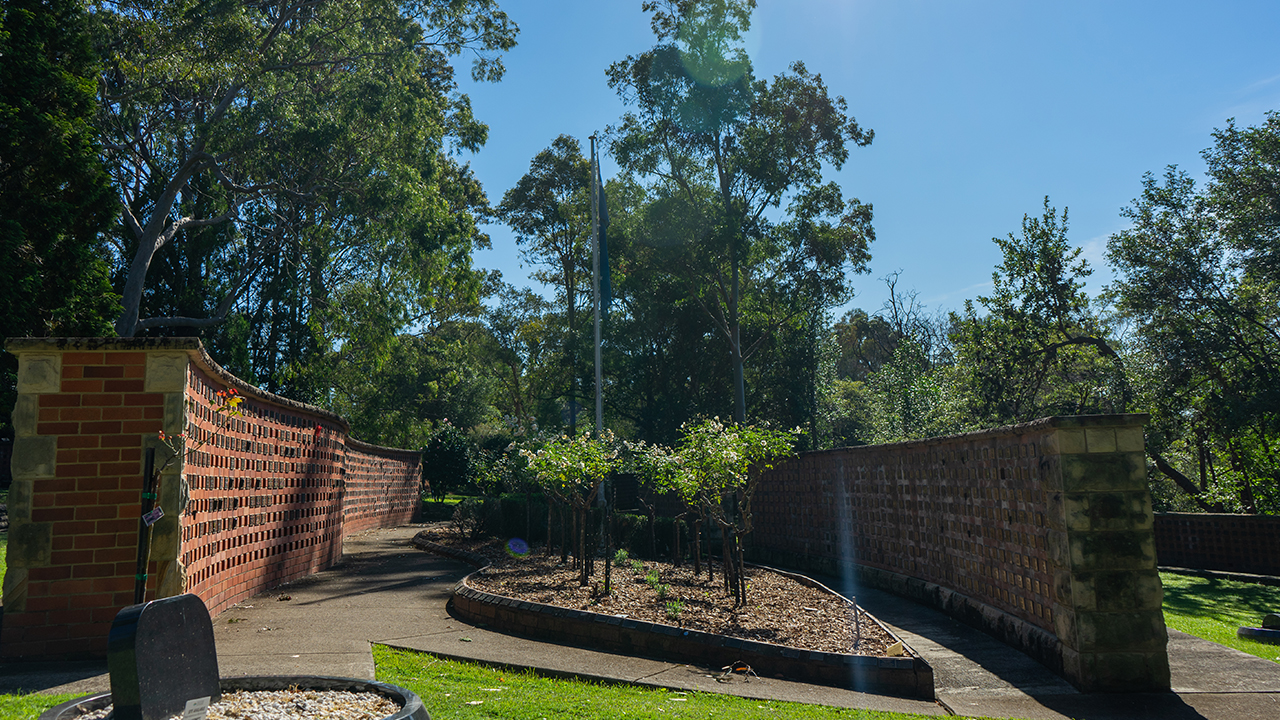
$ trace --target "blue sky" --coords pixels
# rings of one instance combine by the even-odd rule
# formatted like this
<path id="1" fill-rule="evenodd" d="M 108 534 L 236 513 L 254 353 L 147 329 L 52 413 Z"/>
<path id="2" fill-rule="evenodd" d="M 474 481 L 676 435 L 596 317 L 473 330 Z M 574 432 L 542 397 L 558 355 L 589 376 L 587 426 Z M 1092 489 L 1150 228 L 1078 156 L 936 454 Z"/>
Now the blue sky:
<path id="1" fill-rule="evenodd" d="M 760 0 L 747 45 L 758 77 L 772 77 L 797 59 L 823 77 L 831 93 L 845 96 L 851 114 L 877 134 L 871 147 L 854 149 L 842 171 L 829 173 L 849 195 L 874 204 L 876 233 L 870 274 L 856 278 L 859 295 L 851 305 L 876 310 L 887 295 L 877 278 L 901 270 L 900 288 L 913 288 L 930 308 L 952 309 L 986 290 L 1000 253 L 990 238 L 1019 230 L 1023 214 L 1039 215 L 1045 194 L 1057 208 L 1070 207 L 1070 237 L 1094 266 L 1093 292 L 1110 279 L 1103 256 L 1106 238 L 1126 225 L 1118 212 L 1139 193 L 1142 175 L 1175 163 L 1198 174 L 1204 169 L 1198 152 L 1212 144 L 1211 131 L 1233 116 L 1239 125 L 1258 125 L 1267 110 L 1280 108 L 1280 2 L 915 2 L 908 0 Z M 654 44 L 640 0 L 507 0 L 500 5 L 521 26 L 519 45 L 506 56 L 507 76 L 499 84 L 476 84 L 461 78 L 478 117 L 490 126 L 490 140 L 480 153 L 465 156 L 494 203 L 527 171 L 531 158 L 561 132 L 585 139 L 615 122 L 625 109 L 604 80 L 607 65 Z M 494 249 L 476 254 L 477 265 L 501 270 L 508 283 L 533 286 L 507 228 L 491 225 Z M 606 156 L 603 160 L 606 177 L 617 169 Z"/>

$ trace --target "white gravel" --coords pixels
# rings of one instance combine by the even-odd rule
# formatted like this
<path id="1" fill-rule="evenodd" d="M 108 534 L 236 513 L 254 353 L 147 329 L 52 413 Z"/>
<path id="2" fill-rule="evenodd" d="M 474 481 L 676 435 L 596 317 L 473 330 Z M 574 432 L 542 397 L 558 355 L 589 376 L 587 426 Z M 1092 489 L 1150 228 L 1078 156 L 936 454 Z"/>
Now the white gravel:
<path id="1" fill-rule="evenodd" d="M 277 691 L 238 691 L 224 694 L 219 702 L 209 705 L 207 720 L 380 720 L 401 710 L 395 702 L 375 693 L 292 689 Z M 76 720 L 105 720 L 112 710 L 108 707 L 81 716 Z M 172 719 L 181 719 L 181 713 L 177 713 Z"/>

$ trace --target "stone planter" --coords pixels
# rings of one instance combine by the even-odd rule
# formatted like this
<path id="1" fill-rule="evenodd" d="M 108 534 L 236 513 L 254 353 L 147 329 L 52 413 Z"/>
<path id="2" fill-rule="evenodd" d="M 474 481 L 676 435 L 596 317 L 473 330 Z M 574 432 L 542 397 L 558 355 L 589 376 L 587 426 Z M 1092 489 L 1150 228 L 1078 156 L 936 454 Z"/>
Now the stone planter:
<path id="1" fill-rule="evenodd" d="M 330 690 L 378 693 L 399 705 L 401 709 L 383 720 L 431 720 L 429 715 L 420 698 L 414 693 L 404 688 L 384 683 L 357 679 L 315 676 L 250 676 L 246 677 L 223 678 L 219 681 L 223 693 L 234 691 L 265 691 L 284 690 L 294 687 L 310 690 Z M 38 720 L 74 720 L 84 714 L 111 705 L 111 693 L 102 693 L 72 700 L 49 709 L 40 715 Z"/>

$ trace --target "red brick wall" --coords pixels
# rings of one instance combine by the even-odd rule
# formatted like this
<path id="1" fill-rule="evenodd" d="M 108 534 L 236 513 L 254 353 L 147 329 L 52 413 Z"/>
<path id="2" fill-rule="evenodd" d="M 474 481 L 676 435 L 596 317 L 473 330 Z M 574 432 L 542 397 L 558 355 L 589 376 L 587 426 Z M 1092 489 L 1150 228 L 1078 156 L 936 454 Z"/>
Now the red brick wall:
<path id="1" fill-rule="evenodd" d="M 132 603 L 136 562 L 137 527 L 140 510 L 142 437 L 160 431 L 163 417 L 163 396 L 144 392 L 145 352 L 68 352 L 61 355 L 60 391 L 37 395 L 37 435 L 56 439 L 56 470 L 51 477 L 35 479 L 28 520 L 36 527 L 48 525 L 53 536 L 48 561 L 26 570 L 25 609 L 21 612 L 6 612 L 0 642 L 5 656 L 50 655 L 106 652 L 106 629 L 119 608 Z"/>
<path id="2" fill-rule="evenodd" d="M 330 413 L 261 391 L 228 374 L 209 359 L 196 339 L 169 338 L 149 340 L 65 339 L 11 339 L 6 348 L 19 356 L 19 398 L 15 410 L 14 482 L 10 496 L 11 527 L 0 656 L 30 658 L 104 655 L 108 628 L 117 611 L 133 602 L 144 451 L 156 447 L 156 466 L 162 470 L 157 502 L 166 515 L 152 527 L 147 599 L 188 592 L 201 596 L 213 614 L 267 589 L 328 567 L 341 558 L 343 536 L 364 530 L 407 523 L 418 506 L 419 453 L 372 446 L 350 438 L 347 422 Z M 220 414 L 217 392 L 234 387 L 243 399 L 236 417 Z M 187 435 L 178 458 L 157 437 L 160 431 Z"/>
<path id="3" fill-rule="evenodd" d="M 342 527 L 343 462 L 339 440 L 346 432 L 330 418 L 270 402 L 266 394 L 246 392 L 235 418 L 216 412 L 222 401 L 215 394 L 228 388 L 224 379 L 203 368 L 193 367 L 188 377 L 187 454 L 185 464 L 188 498 L 182 518 L 180 559 L 185 569 L 185 590 L 201 597 L 213 614 L 270 587 L 311 574 L 336 562 L 341 556 Z"/>
<path id="4" fill-rule="evenodd" d="M 933 606 L 1028 653 L 1088 692 L 1168 690 L 1170 679 L 1152 515 L 1143 448 L 1144 414 L 1046 418 L 1016 426 L 913 442 L 810 453 L 783 463 L 762 477 L 753 505 L 756 528 L 750 539 L 753 554 L 766 560 L 840 575 L 840 582 L 868 583 Z"/>
<path id="5" fill-rule="evenodd" d="M 421 505 L 418 501 L 420 489 L 420 453 L 375 446 L 349 438 L 346 444 L 346 475 L 342 525 L 345 533 L 350 534 L 378 527 L 398 526 L 410 522 Z"/>
<path id="6" fill-rule="evenodd" d="M 1158 562 L 1162 566 L 1280 576 L 1280 516 L 1184 513 L 1166 513 L 1155 515 L 1155 536 Z"/>
<path id="7" fill-rule="evenodd" d="M 847 564 L 873 567 L 948 587 L 1053 633 L 1053 564 L 1048 553 L 1047 490 L 1043 479 L 1053 461 L 1040 453 L 1048 427 L 1019 434 L 977 434 L 916 443 L 848 448 L 808 454 L 778 466 L 762 480 L 754 502 L 755 528 L 750 541 L 779 555 L 795 557 L 799 563 L 837 569 Z"/>

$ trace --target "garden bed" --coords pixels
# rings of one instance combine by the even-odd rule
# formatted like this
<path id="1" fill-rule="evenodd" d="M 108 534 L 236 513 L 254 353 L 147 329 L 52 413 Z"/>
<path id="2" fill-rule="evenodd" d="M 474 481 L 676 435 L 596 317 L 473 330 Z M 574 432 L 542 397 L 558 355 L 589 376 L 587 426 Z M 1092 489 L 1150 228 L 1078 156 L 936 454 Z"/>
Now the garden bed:
<path id="1" fill-rule="evenodd" d="M 694 575 L 691 568 L 650 561 L 627 561 L 612 570 L 610 594 L 603 594 L 604 566 L 599 561 L 589 586 L 578 585 L 577 572 L 554 556 L 511 552 L 501 540 L 470 541 L 445 528 L 430 528 L 413 540 L 422 549 L 445 553 L 484 568 L 461 581 L 454 591 L 453 610 L 464 619 L 513 633 L 719 667 L 745 662 L 758 676 L 781 677 L 869 691 L 933 698 L 932 669 L 890 632 L 859 608 L 855 624 L 852 605 L 835 593 L 806 578 L 759 567 L 748 568 L 748 604 L 736 610 L 720 582 L 719 562 L 712 580 Z"/>

